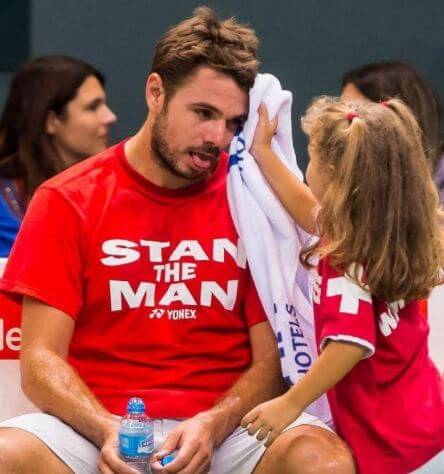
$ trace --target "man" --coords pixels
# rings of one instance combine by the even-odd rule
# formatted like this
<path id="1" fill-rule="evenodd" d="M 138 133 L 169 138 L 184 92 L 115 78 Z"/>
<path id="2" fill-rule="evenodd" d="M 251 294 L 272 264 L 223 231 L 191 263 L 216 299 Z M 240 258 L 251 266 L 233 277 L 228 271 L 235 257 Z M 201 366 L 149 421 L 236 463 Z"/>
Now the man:
<path id="1" fill-rule="evenodd" d="M 169 30 L 157 45 L 152 71 L 147 80 L 146 97 L 150 113 L 137 135 L 45 183 L 33 199 L 0 288 L 23 295 L 22 386 L 29 397 L 44 413 L 6 422 L 0 430 L 0 471 L 95 473 L 96 465 L 101 473 L 135 473 L 117 455 L 118 415 L 123 415 L 128 397 L 143 396 L 154 420 L 158 451 L 152 462 L 152 471 L 187 474 L 216 473 L 354 472 L 351 457 L 341 441 L 315 418 L 305 414 L 265 452 L 264 445 L 237 426 L 247 410 L 282 391 L 275 340 L 249 275 L 242 246 L 234 229 L 226 198 L 227 148 L 237 128 L 245 121 L 248 109 L 248 93 L 257 72 L 257 38 L 252 30 L 231 20 L 220 22 L 211 10 L 200 7 L 191 18 Z M 177 449 L 176 460 L 163 469 L 158 460 Z"/>

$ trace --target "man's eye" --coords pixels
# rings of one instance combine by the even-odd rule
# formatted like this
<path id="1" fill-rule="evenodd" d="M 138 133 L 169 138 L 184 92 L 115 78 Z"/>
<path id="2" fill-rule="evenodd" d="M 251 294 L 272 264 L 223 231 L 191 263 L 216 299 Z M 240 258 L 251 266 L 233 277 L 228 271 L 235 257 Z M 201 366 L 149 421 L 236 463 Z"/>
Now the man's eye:
<path id="1" fill-rule="evenodd" d="M 237 120 L 232 120 L 228 122 L 227 127 L 230 131 L 235 133 L 244 125 L 244 121 L 239 119 L 235 119 Z"/>
<path id="2" fill-rule="evenodd" d="M 212 111 L 211 111 L 207 109 L 197 109 L 196 112 L 200 117 L 206 119 L 210 119 L 212 116 Z"/>

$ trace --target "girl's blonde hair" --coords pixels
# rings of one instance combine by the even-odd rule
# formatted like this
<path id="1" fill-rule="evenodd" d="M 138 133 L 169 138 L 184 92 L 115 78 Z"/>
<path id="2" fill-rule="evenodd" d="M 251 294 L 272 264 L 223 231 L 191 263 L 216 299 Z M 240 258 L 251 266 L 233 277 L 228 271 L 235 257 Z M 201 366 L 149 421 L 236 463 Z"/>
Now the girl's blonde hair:
<path id="1" fill-rule="evenodd" d="M 443 236 L 441 231 L 438 195 L 423 150 L 420 130 L 409 108 L 399 100 L 393 99 L 381 104 L 341 102 L 338 98 L 322 97 L 314 100 L 302 120 L 302 128 L 309 137 L 310 146 L 319 159 L 320 165 L 330 175 L 319 216 L 322 237 L 319 241 L 302 252 L 301 261 L 309 267 L 312 255 L 327 256 L 334 267 L 349 271 L 351 277 L 362 286 L 367 286 L 374 295 L 388 302 L 403 299 L 407 301 L 425 298 L 433 287 L 441 283 L 444 258 Z M 363 266 L 365 283 L 359 273 Z"/>

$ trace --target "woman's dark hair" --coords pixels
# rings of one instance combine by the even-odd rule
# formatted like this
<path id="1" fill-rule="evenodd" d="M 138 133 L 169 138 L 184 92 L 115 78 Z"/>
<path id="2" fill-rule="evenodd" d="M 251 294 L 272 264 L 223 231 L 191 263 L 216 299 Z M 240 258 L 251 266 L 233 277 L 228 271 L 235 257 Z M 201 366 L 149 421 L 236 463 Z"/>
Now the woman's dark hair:
<path id="1" fill-rule="evenodd" d="M 26 63 L 13 77 L 10 89 L 0 121 L 0 177 L 11 179 L 23 178 L 26 198 L 30 197 L 38 185 L 50 177 L 66 168 L 69 164 L 64 162 L 62 158 L 57 152 L 50 136 L 46 132 L 46 124 L 48 113 L 52 111 L 62 117 L 66 110 L 66 105 L 75 97 L 80 86 L 90 76 L 94 76 L 104 87 L 105 80 L 103 75 L 89 64 L 74 58 L 63 56 L 44 56 Z"/>
<path id="2" fill-rule="evenodd" d="M 379 102 L 397 97 L 410 107 L 415 116 L 422 131 L 424 148 L 431 167 L 435 168 L 437 161 L 443 150 L 442 120 L 442 112 L 439 99 L 423 76 L 410 65 L 400 62 L 383 62 L 364 65 L 346 73 L 342 79 L 342 89 L 348 84 L 352 84 L 366 97 L 372 101 Z"/>

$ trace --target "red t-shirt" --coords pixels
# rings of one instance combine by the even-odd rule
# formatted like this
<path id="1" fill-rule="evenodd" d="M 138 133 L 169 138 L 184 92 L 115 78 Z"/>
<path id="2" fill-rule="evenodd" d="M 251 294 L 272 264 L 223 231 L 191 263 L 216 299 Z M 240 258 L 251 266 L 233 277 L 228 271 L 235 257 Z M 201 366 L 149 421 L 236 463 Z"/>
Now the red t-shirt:
<path id="1" fill-rule="evenodd" d="M 178 190 L 169 190 L 153 185 L 132 169 L 125 158 L 124 142 L 69 169 L 43 184 L 32 199 L 0 285 L 0 289 L 34 297 L 66 313 L 76 321 L 68 359 L 92 391 L 112 413 L 123 414 L 129 396 L 143 397 L 147 403 L 149 414 L 154 417 L 185 418 L 209 408 L 252 363 L 248 328 L 266 319 L 247 268 L 245 254 L 232 221 L 226 194 L 227 155 L 223 155 L 216 171 L 209 180 Z"/>
<path id="2" fill-rule="evenodd" d="M 345 378 L 329 391 L 328 396 L 335 425 L 339 433 L 351 446 L 362 474 L 405 474 L 417 468 L 444 448 L 444 402 L 439 373 L 428 356 L 428 327 L 419 302 L 412 302 L 406 305 L 402 301 L 388 304 L 372 296 L 349 278 L 329 266 L 328 257 L 320 261 L 314 291 L 314 309 L 317 341 L 321 349 L 328 340 L 352 341 L 368 348 L 367 357 L 358 363 Z"/>

